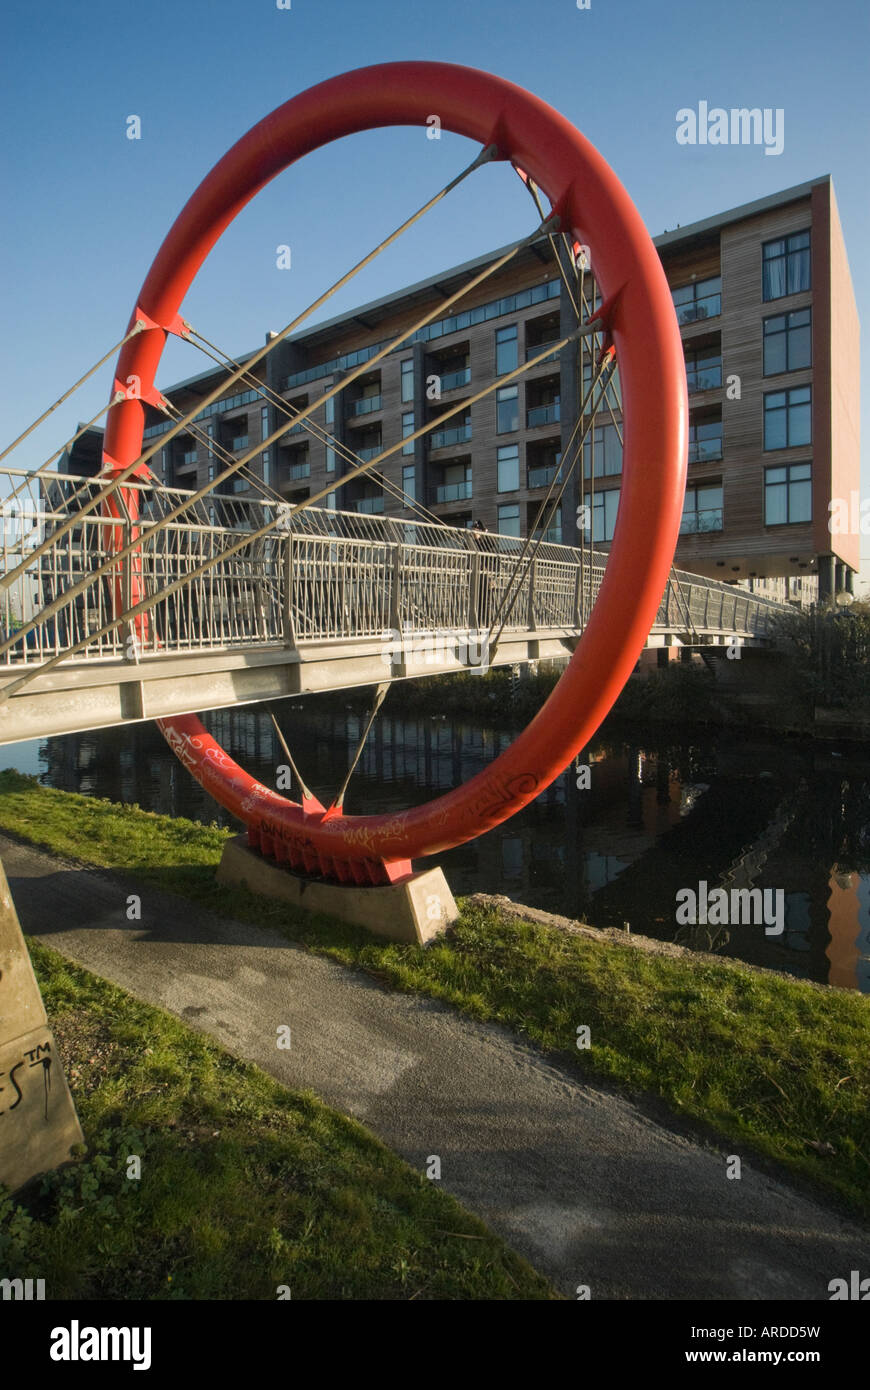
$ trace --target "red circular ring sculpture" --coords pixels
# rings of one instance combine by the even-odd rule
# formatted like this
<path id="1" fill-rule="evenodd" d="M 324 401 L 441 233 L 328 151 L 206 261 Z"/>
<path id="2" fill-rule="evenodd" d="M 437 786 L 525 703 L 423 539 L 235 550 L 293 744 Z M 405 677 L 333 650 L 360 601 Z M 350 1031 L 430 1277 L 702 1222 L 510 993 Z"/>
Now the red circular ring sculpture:
<path id="1" fill-rule="evenodd" d="M 149 399 L 167 335 L 196 272 L 228 224 L 267 182 L 304 155 L 343 136 L 392 125 L 426 125 L 433 111 L 443 128 L 499 150 L 499 156 L 527 172 L 548 197 L 564 231 L 589 248 L 604 306 L 604 320 L 619 366 L 623 398 L 624 447 L 622 492 L 610 557 L 590 619 L 564 675 L 536 717 L 503 753 L 467 783 L 421 806 L 396 814 L 349 816 L 295 803 L 257 782 L 225 753 L 193 714 L 157 722 L 183 763 L 219 803 L 248 826 L 249 843 L 289 866 L 342 881 L 382 883 L 410 872 L 410 859 L 435 854 L 476 837 L 512 816 L 551 783 L 588 742 L 617 698 L 637 661 L 657 612 L 677 543 L 686 478 L 688 402 L 682 342 L 668 285 L 658 254 L 630 197 L 603 158 L 561 114 L 517 85 L 470 67 L 426 61 L 374 65 L 324 81 L 283 104 L 244 135 L 207 175 L 172 226 L 144 282 L 130 326 L 144 313 L 153 323 L 121 349 L 115 378 L 121 383 L 138 376 L 141 398 Z M 105 467 L 110 475 L 133 463 L 141 453 L 145 413 L 140 399 L 129 399 L 110 409 L 105 440 Z"/>

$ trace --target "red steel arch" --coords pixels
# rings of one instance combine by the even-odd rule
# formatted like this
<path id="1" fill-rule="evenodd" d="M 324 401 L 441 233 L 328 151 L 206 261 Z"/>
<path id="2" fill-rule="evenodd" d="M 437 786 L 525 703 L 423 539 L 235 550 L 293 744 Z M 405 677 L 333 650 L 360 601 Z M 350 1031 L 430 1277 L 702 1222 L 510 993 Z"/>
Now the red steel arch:
<path id="1" fill-rule="evenodd" d="M 500 156 L 526 171 L 547 195 L 566 230 L 589 250 L 621 376 L 624 423 L 623 487 L 609 562 L 588 626 L 564 675 L 538 715 L 503 754 L 466 784 L 411 811 L 370 816 L 324 815 L 322 807 L 298 805 L 258 783 L 233 762 L 193 715 L 159 721 L 164 735 L 192 773 L 223 806 L 247 824 L 251 843 L 289 865 L 343 880 L 378 883 L 408 871 L 410 859 L 433 854 L 474 838 L 510 817 L 549 784 L 587 743 L 619 695 L 643 647 L 663 593 L 677 540 L 685 488 L 688 408 L 682 344 L 670 293 L 657 252 L 627 192 L 600 154 L 562 115 L 521 87 L 470 67 L 434 62 L 403 62 L 372 66 L 329 79 L 291 99 L 251 128 L 208 174 L 172 226 L 144 282 L 130 326 L 141 311 L 156 325 L 174 325 L 184 295 L 210 249 L 233 218 L 266 183 L 299 158 L 339 137 L 391 125 L 420 125 L 436 113 L 443 129 L 498 148 Z M 141 400 L 127 400 L 110 410 L 105 442 L 106 468 L 118 471 L 140 455 L 144 418 Z M 139 377 L 142 398 L 149 399 L 166 337 L 165 328 L 154 326 L 136 335 L 120 352 L 116 380 Z"/>

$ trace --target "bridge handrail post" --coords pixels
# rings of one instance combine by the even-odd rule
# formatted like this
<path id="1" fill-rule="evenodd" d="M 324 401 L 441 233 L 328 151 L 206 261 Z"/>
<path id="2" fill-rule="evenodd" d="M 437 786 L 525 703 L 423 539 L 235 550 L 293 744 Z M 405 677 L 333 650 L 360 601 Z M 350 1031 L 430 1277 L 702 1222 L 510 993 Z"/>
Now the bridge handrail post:
<path id="1" fill-rule="evenodd" d="M 584 569 L 582 561 L 575 566 L 574 599 L 573 610 L 574 626 L 578 629 L 582 628 L 583 624 L 583 616 L 582 612 L 583 602 L 583 585 Z"/>
<path id="2" fill-rule="evenodd" d="M 400 593 L 403 555 L 404 545 L 399 541 L 393 548 L 393 555 L 390 592 L 389 621 L 391 629 L 398 638 L 402 637 Z"/>
<path id="3" fill-rule="evenodd" d="M 468 568 L 469 580 L 469 586 L 467 610 L 467 620 L 470 633 L 479 631 L 481 624 L 479 599 L 480 589 L 481 555 L 479 550 L 475 549 L 470 555 L 470 563 Z"/>
<path id="4" fill-rule="evenodd" d="M 537 557 L 532 559 L 529 568 L 529 582 L 528 597 L 527 620 L 527 627 L 529 631 L 536 631 L 535 608 L 535 601 L 537 570 Z"/>
<path id="5" fill-rule="evenodd" d="M 285 646 L 295 649 L 297 645 L 297 636 L 296 625 L 293 614 L 293 585 L 295 574 L 293 539 L 292 533 L 288 533 L 284 538 L 284 555 L 283 559 L 284 581 L 283 610 L 283 637 Z"/>

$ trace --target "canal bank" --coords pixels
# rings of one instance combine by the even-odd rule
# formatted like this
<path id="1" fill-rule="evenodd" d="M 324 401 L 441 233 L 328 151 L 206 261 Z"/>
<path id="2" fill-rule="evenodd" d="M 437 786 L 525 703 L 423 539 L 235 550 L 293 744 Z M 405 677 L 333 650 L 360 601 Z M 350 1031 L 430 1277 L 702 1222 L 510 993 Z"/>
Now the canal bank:
<path id="1" fill-rule="evenodd" d="M 729 967 L 691 965 L 687 980 L 674 960 L 656 959 L 649 977 L 641 951 L 618 963 L 620 949 L 525 923 L 512 944 L 513 925 L 486 912 L 465 917 L 465 940 L 389 958 L 376 946 L 336 938 L 334 923 L 308 923 L 308 949 L 238 915 L 239 894 L 211 909 L 133 876 L 79 867 L 1 837 L 0 846 L 25 929 L 64 956 L 179 1018 L 296 1091 L 308 1090 L 362 1123 L 417 1170 L 464 1204 L 569 1298 L 584 1286 L 595 1299 L 826 1300 L 831 1279 L 870 1258 L 870 1232 L 837 1180 L 847 1142 L 865 1144 L 866 1096 L 847 1111 L 810 1153 L 828 1160 L 827 1197 L 790 1161 L 791 1175 L 743 1141 L 720 1139 L 731 1097 L 724 1095 L 722 1029 L 727 1026 L 744 1070 L 736 1113 L 745 1125 L 762 1077 L 768 1111 L 778 1104 L 772 1084 L 796 1107 L 786 1126 L 813 1129 L 812 1091 L 830 1108 L 837 1067 L 857 1060 L 842 1053 L 820 1092 L 827 1057 L 856 1045 L 867 1001 Z M 679 1054 L 688 1103 L 672 1111 L 650 1083 L 642 1089 L 606 1083 L 595 1073 L 630 1055 L 630 1035 L 647 1053 L 634 1059 L 649 1080 L 670 1073 Z M 659 1000 L 658 1041 L 636 1030 L 649 1001 L 629 1020 L 651 984 Z M 580 1014 L 590 1022 L 592 1045 L 578 1065 L 566 1048 Z M 693 1117 L 692 1091 L 712 1101 L 720 1135 Z M 816 1037 L 824 1019 L 825 1040 L 804 1056 L 791 1024 L 798 1021 Z M 532 996 L 521 1001 L 514 964 L 528 969 L 538 956 Z M 542 1005 L 557 1048 L 546 1051 L 536 1036 L 535 1010 Z M 557 964 L 565 989 L 560 1000 L 542 995 L 543 976 Z M 202 1183 L 193 1155 L 176 1159 L 177 1181 Z M 776 1040 L 785 1025 L 794 1072 L 786 1073 Z M 125 919 L 131 891 L 141 895 L 141 918 Z M 601 951 L 598 973 L 576 968 L 588 953 Z M 359 1224 L 364 1212 L 345 1190 L 344 1209 Z M 291 1029 L 291 1048 L 275 1048 L 276 1027 Z M 478 930 L 489 954 L 474 956 L 473 931 Z M 416 954 L 434 964 L 428 980 Z M 480 1019 L 502 1012 L 504 1025 Z M 677 1048 L 669 1062 L 668 1031 Z M 116 1100 L 114 1124 L 125 1118 Z"/>
<path id="2" fill-rule="evenodd" d="M 870 751 L 800 738 L 771 738 L 750 728 L 732 730 L 610 720 L 578 760 L 587 770 L 568 769 L 519 814 L 475 841 L 425 861 L 442 867 L 455 896 L 486 890 L 559 915 L 621 930 L 627 920 L 634 931 L 838 986 L 870 991 Z M 396 706 L 402 687 L 393 687 L 375 723 L 349 787 L 346 806 L 350 814 L 398 811 L 448 791 L 490 764 L 523 723 L 496 709 L 486 717 L 406 710 Z M 239 828 L 179 764 L 153 724 L 143 724 L 4 748 L 6 764 L 39 777 L 43 784 L 176 817 Z M 281 701 L 274 707 L 301 773 L 325 805 L 335 795 L 355 754 L 367 717 L 365 692 L 356 697 Z M 677 894 L 702 882 L 721 887 L 752 886 L 783 894 L 785 931 L 775 936 L 746 923 L 696 931 L 676 921 Z M 286 790 L 285 758 L 266 709 L 254 706 L 204 715 L 206 725 L 232 757 L 263 783 Z"/>
<path id="3" fill-rule="evenodd" d="M 588 931 L 566 931 L 464 901 L 460 920 L 446 937 L 428 949 L 386 943 L 338 922 L 305 916 L 237 889 L 218 888 L 213 874 L 228 832 L 39 787 L 31 780 L 6 772 L 0 780 L 0 823 L 6 832 L 51 847 L 49 860 L 9 840 L 2 852 L 24 929 L 67 952 L 63 933 L 74 930 L 89 942 L 87 960 L 70 948 L 73 959 L 113 978 L 115 952 L 128 956 L 143 982 L 167 952 L 166 980 L 173 979 L 172 955 L 189 937 L 178 908 L 166 919 L 162 894 L 184 899 L 199 913 L 267 932 L 273 968 L 276 944 L 287 942 L 365 976 L 366 986 L 432 1001 L 479 1023 L 500 1025 L 584 1085 L 605 1085 L 659 1108 L 672 1125 L 697 1127 L 707 1143 L 719 1144 L 757 1164 L 774 1163 L 775 1171 L 866 1216 L 870 1213 L 870 1003 L 860 995 L 685 952 L 643 950 Z M 225 1019 L 223 986 L 210 999 L 209 971 L 184 967 L 185 990 L 172 996 L 194 1021 L 200 1008 Z M 141 919 L 127 916 L 131 892 L 141 898 Z M 211 938 L 207 924 L 197 933 L 198 949 L 207 952 Z M 246 953 L 234 951 L 233 978 Z M 299 955 L 289 955 L 287 969 L 299 969 Z M 328 1028 L 341 1030 L 337 1014 Z"/>

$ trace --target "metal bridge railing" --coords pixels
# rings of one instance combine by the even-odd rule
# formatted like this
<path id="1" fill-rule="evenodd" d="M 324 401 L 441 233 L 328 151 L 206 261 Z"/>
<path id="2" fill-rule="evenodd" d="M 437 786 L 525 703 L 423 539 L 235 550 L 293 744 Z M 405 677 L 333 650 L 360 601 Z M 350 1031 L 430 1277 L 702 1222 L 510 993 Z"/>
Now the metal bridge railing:
<path id="1" fill-rule="evenodd" d="M 504 630 L 579 629 L 599 590 L 607 556 L 544 541 L 519 567 L 521 539 L 421 522 L 311 508 L 292 514 L 288 504 L 214 493 L 150 536 L 146 528 L 192 494 L 180 490 L 139 484 L 139 520 L 88 514 L 28 564 L 28 556 L 100 490 L 100 481 L 53 473 L 37 478 L 16 470 L 0 471 L 0 488 L 18 495 L 0 500 L 0 582 L 22 567 L 0 594 L 0 640 L 11 643 L 0 657 L 0 667 L 16 669 L 35 665 L 92 636 L 75 661 L 97 661 L 131 656 L 132 629 L 126 625 L 95 636 L 111 619 L 120 594 L 127 608 L 134 592 L 152 596 L 209 560 L 218 563 L 158 602 L 135 626 L 137 656 L 372 637 L 391 631 Z M 697 576 L 675 572 L 663 596 L 655 627 L 666 631 L 770 636 L 782 605 Z M 139 533 L 142 541 L 132 556 L 98 576 L 93 573 Z M 228 557 L 219 558 L 227 547 L 272 520 L 273 529 Z M 64 602 L 62 597 L 83 580 L 84 590 Z M 41 611 L 58 599 L 58 610 L 46 618 Z"/>

